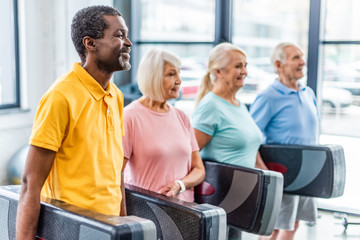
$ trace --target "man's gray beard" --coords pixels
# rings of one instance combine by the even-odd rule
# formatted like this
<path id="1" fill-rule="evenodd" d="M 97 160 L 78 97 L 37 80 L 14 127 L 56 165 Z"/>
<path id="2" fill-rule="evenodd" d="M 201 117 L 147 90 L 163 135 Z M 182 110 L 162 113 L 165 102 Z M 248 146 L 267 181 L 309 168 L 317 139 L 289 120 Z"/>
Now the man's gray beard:
<path id="1" fill-rule="evenodd" d="M 127 71 L 131 69 L 131 64 L 128 62 L 122 62 L 123 64 L 122 65 L 123 69 L 121 70 Z"/>
<path id="2" fill-rule="evenodd" d="M 121 58 L 120 61 L 121 59 L 119 66 L 120 64 L 120 69 L 115 70 L 113 67 L 107 65 L 102 62 L 97 60 L 96 63 L 97 67 L 102 71 L 104 72 L 111 73 L 117 71 L 127 71 L 131 69 L 131 64 L 127 61 L 123 61 Z"/>
<path id="3" fill-rule="evenodd" d="M 125 61 L 124 62 L 122 55 L 120 58 L 120 62 L 121 70 L 119 71 L 127 71 L 131 69 L 131 65 L 129 61 L 131 60 Z"/>

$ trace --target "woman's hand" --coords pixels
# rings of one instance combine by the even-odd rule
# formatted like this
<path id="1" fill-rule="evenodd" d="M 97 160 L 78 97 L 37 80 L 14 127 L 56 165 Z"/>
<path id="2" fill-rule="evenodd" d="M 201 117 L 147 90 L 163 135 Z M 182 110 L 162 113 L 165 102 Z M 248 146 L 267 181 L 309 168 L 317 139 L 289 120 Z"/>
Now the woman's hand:
<path id="1" fill-rule="evenodd" d="M 201 183 L 205 178 L 205 170 L 199 151 L 194 151 L 193 153 L 192 151 L 192 156 L 191 169 L 188 175 L 181 179 L 179 179 L 183 182 L 185 189 L 189 189 L 194 187 Z M 175 181 L 165 186 L 160 189 L 159 193 L 165 195 L 169 197 L 176 197 L 177 193 L 178 195 L 182 187 Z"/>
<path id="2" fill-rule="evenodd" d="M 179 192 L 181 188 L 179 184 L 175 182 L 171 183 L 161 188 L 159 193 L 163 195 L 165 195 L 169 197 L 175 197 Z"/>

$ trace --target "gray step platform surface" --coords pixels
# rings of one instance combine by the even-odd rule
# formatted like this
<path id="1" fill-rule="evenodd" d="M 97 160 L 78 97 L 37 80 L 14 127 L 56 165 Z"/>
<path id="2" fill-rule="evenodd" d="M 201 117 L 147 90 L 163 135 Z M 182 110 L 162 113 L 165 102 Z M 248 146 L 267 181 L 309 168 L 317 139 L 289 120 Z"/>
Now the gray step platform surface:
<path id="1" fill-rule="evenodd" d="M 120 240 L 156 240 L 156 228 L 152 221 L 135 216 L 128 216 L 124 217 L 104 215 L 99 213 L 81 208 L 57 200 L 41 197 L 41 209 L 37 233 L 38 239 L 51 240 Z M 17 208 L 20 189 L 20 185 L 15 185 L 11 186 L 0 186 L 0 235 L 2 240 L 15 240 L 15 229 Z"/>
<path id="2" fill-rule="evenodd" d="M 270 144 L 268 145 L 262 145 L 259 150 L 263 160 L 269 169 L 283 173 L 284 179 L 284 192 L 290 194 L 308 196 L 322 198 L 332 198 L 342 196 L 344 191 L 346 174 L 344 150 L 341 145 L 316 145 L 312 146 L 296 145 L 284 145 Z"/>
<path id="3" fill-rule="evenodd" d="M 195 188 L 195 201 L 199 203 L 208 203 L 225 209 L 227 216 L 227 220 L 228 224 L 239 229 L 239 230 L 260 235 L 270 235 L 273 230 L 280 207 L 282 197 L 283 185 L 283 178 L 281 174 L 277 172 L 236 166 L 235 165 L 225 164 L 209 160 L 204 160 L 206 175 L 205 181 L 200 185 Z"/>
<path id="4" fill-rule="evenodd" d="M 209 204 L 200 204 L 192 202 L 187 202 L 165 196 L 140 188 L 130 185 L 125 184 L 126 190 L 126 202 L 128 214 L 134 215 L 151 220 L 155 223 L 157 230 L 157 239 L 178 240 L 196 240 L 200 239 L 215 240 L 219 240 L 226 239 L 226 214 L 223 209 Z"/>

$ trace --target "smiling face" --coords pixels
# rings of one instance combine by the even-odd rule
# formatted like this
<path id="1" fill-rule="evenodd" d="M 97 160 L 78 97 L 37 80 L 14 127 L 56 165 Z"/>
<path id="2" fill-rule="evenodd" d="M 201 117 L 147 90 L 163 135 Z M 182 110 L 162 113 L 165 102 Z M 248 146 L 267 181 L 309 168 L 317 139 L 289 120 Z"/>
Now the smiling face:
<path id="1" fill-rule="evenodd" d="M 179 74 L 181 70 L 177 68 L 171 64 L 167 62 L 165 62 L 163 70 L 163 91 L 164 89 L 163 96 L 164 100 L 166 101 L 170 99 L 177 98 L 179 97 L 179 93 L 181 81 Z"/>
<path id="2" fill-rule="evenodd" d="M 100 70 L 110 73 L 121 70 L 129 70 L 131 67 L 129 60 L 130 60 L 130 52 L 132 44 L 128 37 L 128 29 L 124 20 L 121 16 L 103 15 L 104 18 L 107 24 L 107 27 L 104 31 L 104 37 L 100 39 L 95 39 L 96 51 L 96 64 Z"/>
<path id="3" fill-rule="evenodd" d="M 303 69 L 305 65 L 305 62 L 303 58 L 303 54 L 301 50 L 298 47 L 294 46 L 288 46 L 284 48 L 284 50 L 286 54 L 286 59 L 285 63 L 278 62 L 277 68 L 280 76 L 283 80 L 290 81 L 296 81 L 300 79 L 304 76 Z"/>
<path id="4" fill-rule="evenodd" d="M 246 75 L 247 77 L 247 72 L 246 65 L 247 67 L 246 57 L 241 53 L 237 51 L 230 51 L 228 55 L 229 59 L 229 63 L 223 68 L 216 71 L 218 82 L 224 87 L 230 90 L 235 92 L 239 90 L 240 88 L 244 86 L 244 82 Z"/>

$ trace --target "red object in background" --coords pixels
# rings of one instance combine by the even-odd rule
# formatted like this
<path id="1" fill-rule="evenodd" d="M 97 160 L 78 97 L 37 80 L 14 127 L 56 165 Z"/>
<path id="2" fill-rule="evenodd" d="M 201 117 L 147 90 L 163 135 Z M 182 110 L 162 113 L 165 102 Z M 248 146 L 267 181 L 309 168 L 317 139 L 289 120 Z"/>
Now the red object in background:
<path id="1" fill-rule="evenodd" d="M 205 182 L 203 182 L 196 188 L 195 188 L 197 196 L 198 195 L 206 196 L 209 195 L 213 195 L 211 194 L 215 193 L 215 189 L 212 185 L 207 182 L 203 181 Z"/>
<path id="2" fill-rule="evenodd" d="M 195 99 L 197 93 L 199 89 L 199 86 L 185 86 L 181 87 L 181 98 L 184 99 Z"/>
<path id="3" fill-rule="evenodd" d="M 44 238 L 36 237 L 34 238 L 37 240 L 46 240 Z"/>
<path id="4" fill-rule="evenodd" d="M 287 167 L 281 164 L 273 162 L 266 162 L 266 166 L 270 169 L 268 170 L 271 170 L 282 173 L 283 174 L 287 172 L 288 171 Z"/>
<path id="5" fill-rule="evenodd" d="M 199 89 L 199 86 L 193 86 L 189 87 L 185 87 L 183 88 L 183 92 L 181 92 L 185 95 L 190 94 L 196 94 Z"/>

